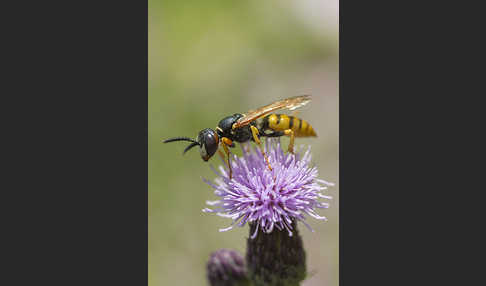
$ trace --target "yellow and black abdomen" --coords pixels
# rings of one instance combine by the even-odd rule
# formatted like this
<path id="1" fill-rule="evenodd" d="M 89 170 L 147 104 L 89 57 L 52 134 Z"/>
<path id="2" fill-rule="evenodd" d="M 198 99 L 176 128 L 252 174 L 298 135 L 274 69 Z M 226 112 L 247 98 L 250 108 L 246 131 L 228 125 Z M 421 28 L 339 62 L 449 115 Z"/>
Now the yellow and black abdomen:
<path id="1" fill-rule="evenodd" d="M 289 129 L 293 130 L 295 137 L 302 137 L 317 136 L 312 126 L 306 121 L 302 119 L 298 118 L 294 116 L 290 116 L 283 114 L 269 114 L 262 119 L 262 123 L 263 129 L 267 129 L 275 131 L 283 131 Z"/>

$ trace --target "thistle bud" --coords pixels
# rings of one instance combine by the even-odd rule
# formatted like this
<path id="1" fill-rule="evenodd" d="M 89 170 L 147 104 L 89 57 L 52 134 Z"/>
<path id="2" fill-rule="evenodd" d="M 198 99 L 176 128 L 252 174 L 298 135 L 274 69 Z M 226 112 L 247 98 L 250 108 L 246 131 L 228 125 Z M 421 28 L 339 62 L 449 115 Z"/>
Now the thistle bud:
<path id="1" fill-rule="evenodd" d="M 241 286 L 250 285 L 246 273 L 245 262 L 242 256 L 235 251 L 227 249 L 221 249 L 212 253 L 207 264 L 207 276 L 211 286 Z"/>

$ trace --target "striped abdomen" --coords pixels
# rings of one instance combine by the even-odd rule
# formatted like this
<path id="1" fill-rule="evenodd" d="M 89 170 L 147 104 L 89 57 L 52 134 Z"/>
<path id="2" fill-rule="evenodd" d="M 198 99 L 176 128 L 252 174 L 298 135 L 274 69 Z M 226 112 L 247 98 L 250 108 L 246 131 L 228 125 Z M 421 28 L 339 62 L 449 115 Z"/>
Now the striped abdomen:
<path id="1" fill-rule="evenodd" d="M 317 136 L 314 130 L 310 124 L 306 121 L 293 116 L 289 116 L 284 114 L 269 114 L 262 119 L 262 126 L 264 130 L 283 131 L 288 129 L 292 129 L 296 137 L 302 137 Z"/>

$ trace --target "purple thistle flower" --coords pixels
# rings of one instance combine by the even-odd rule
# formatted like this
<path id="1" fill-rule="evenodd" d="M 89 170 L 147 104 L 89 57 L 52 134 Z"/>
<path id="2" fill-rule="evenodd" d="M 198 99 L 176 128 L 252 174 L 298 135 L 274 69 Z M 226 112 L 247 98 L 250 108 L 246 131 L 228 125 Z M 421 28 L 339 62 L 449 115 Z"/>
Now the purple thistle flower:
<path id="1" fill-rule="evenodd" d="M 270 172 L 261 151 L 256 147 L 249 151 L 242 147 L 243 156 L 239 157 L 232 155 L 231 164 L 233 172 L 233 179 L 229 180 L 227 171 L 223 166 L 219 167 L 220 173 L 213 169 L 218 176 L 214 184 L 207 180 L 202 179 L 214 189 L 214 194 L 221 198 L 216 201 L 206 201 L 214 209 L 206 208 L 202 212 L 211 212 L 223 217 L 227 217 L 233 220 L 231 226 L 219 231 L 226 231 L 232 229 L 235 224 L 240 227 L 252 222 L 256 222 L 256 228 L 251 238 L 255 238 L 260 228 L 264 233 L 271 233 L 274 228 L 281 230 L 286 229 L 292 237 L 292 221 L 300 221 L 313 232 L 312 228 L 304 221 L 306 214 L 320 220 L 328 220 L 315 212 L 315 208 L 328 208 L 329 204 L 325 202 L 320 202 L 319 199 L 332 199 L 320 192 L 335 184 L 318 179 L 318 169 L 314 166 L 310 166 L 311 159 L 310 146 L 304 153 L 301 149 L 295 155 L 289 153 L 285 154 L 281 148 L 279 140 L 268 138 L 265 143 L 265 150 L 272 168 Z"/>

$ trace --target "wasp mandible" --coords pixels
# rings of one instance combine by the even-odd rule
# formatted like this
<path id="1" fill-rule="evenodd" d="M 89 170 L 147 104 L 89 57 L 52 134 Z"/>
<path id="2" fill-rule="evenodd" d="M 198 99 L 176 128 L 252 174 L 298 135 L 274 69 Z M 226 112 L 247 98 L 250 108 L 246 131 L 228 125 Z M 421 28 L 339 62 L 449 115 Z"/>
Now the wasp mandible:
<path id="1" fill-rule="evenodd" d="M 235 147 L 234 142 L 242 143 L 250 141 L 257 143 L 266 161 L 268 168 L 272 170 L 271 166 L 262 146 L 260 137 L 271 137 L 290 136 L 290 142 L 287 151 L 294 153 L 294 137 L 304 137 L 317 136 L 312 126 L 306 121 L 295 116 L 290 116 L 283 114 L 276 114 L 271 112 L 283 109 L 294 110 L 308 103 L 311 99 L 311 95 L 301 95 L 292 97 L 274 102 L 254 110 L 251 110 L 243 114 L 237 113 L 223 118 L 218 124 L 215 131 L 209 128 L 201 130 L 195 140 L 187 137 L 177 137 L 168 139 L 163 141 L 165 143 L 179 141 L 187 141 L 192 143 L 185 148 L 183 154 L 195 146 L 199 146 L 201 158 L 207 162 L 215 153 L 221 144 L 226 154 L 229 173 L 229 178 L 232 178 L 229 147 Z"/>

